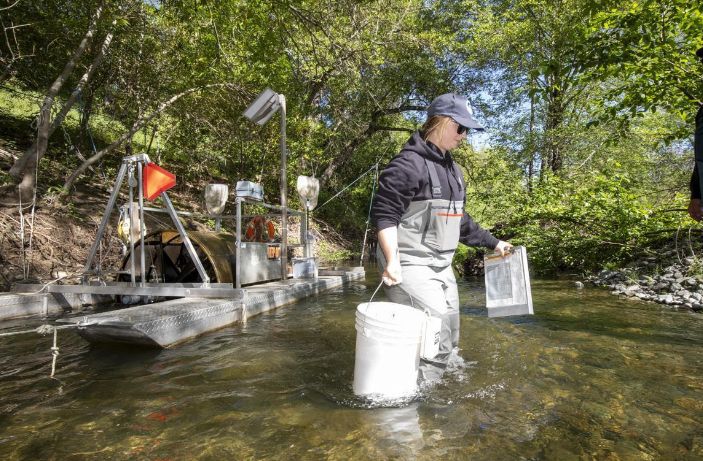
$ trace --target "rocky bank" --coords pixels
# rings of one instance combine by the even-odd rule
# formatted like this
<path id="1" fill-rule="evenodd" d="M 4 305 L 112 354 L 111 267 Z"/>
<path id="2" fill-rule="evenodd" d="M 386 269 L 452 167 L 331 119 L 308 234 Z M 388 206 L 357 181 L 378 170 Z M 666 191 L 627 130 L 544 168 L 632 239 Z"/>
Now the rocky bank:
<path id="1" fill-rule="evenodd" d="M 616 270 L 603 270 L 597 274 L 586 279 L 596 285 L 610 288 L 612 294 L 654 302 L 677 308 L 690 309 L 694 311 L 703 311 L 703 258 L 696 256 L 690 256 L 681 258 L 676 250 L 669 250 L 656 257 L 649 257 L 639 261 L 625 268 Z M 661 263 L 668 260 L 668 263 Z"/>

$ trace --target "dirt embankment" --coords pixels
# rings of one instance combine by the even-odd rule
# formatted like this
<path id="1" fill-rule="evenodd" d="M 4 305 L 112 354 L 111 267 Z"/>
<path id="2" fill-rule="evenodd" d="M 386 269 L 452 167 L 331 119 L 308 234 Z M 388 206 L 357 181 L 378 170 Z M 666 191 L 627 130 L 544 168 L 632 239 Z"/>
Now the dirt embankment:
<path id="1" fill-rule="evenodd" d="M 0 208 L 0 291 L 7 291 L 13 283 L 24 281 L 29 282 L 46 282 L 59 278 L 69 278 L 80 273 L 85 265 L 89 251 L 95 238 L 104 207 L 97 198 L 79 199 L 69 202 L 56 195 L 48 196 L 38 200 L 35 207 L 22 208 L 17 204 L 12 204 L 10 194 L 5 193 Z M 121 246 L 115 232 L 116 217 L 113 217 L 111 224 L 106 230 L 106 236 L 96 258 L 103 267 L 113 267 L 121 258 L 120 250 Z"/>

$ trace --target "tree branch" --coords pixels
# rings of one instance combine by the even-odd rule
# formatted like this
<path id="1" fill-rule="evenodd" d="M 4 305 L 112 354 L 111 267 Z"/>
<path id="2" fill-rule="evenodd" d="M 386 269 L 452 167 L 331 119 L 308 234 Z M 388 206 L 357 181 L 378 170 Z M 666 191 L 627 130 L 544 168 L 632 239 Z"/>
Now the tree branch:
<path id="1" fill-rule="evenodd" d="M 96 31 L 98 21 L 102 14 L 104 6 L 101 4 L 96 10 L 91 20 L 89 27 L 79 45 L 65 66 L 62 72 L 51 85 L 46 95 L 40 111 L 37 132 L 37 138 L 35 143 L 13 165 L 9 172 L 14 177 L 18 178 L 24 173 L 28 166 L 33 166 L 37 164 L 46 151 L 48 144 L 48 139 L 51 117 L 51 109 L 57 95 L 72 72 L 77 62 L 86 50 Z"/>
<path id="2" fill-rule="evenodd" d="M 71 189 L 76 180 L 86 169 L 99 161 L 102 157 L 111 152 L 133 136 L 138 131 L 145 125 L 149 123 L 166 109 L 177 101 L 185 96 L 208 89 L 218 87 L 228 87 L 232 88 L 236 85 L 229 83 L 216 83 L 188 89 L 177 94 L 159 104 L 155 110 L 146 116 L 141 117 L 137 119 L 129 130 L 121 135 L 118 139 L 92 156 L 82 164 L 69 176 L 64 185 L 65 193 L 70 194 Z"/>

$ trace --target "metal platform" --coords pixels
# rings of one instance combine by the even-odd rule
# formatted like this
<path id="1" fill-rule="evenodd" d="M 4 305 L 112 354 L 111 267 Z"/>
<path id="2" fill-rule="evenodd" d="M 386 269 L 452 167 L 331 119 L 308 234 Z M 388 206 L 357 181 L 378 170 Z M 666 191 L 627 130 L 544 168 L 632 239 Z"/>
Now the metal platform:
<path id="1" fill-rule="evenodd" d="M 52 293 L 90 294 L 101 295 L 124 295 L 170 297 L 191 297 L 241 299 L 243 295 L 243 289 L 234 289 L 231 283 L 211 283 L 207 284 L 197 283 L 146 283 L 133 285 L 128 282 L 107 282 L 103 284 L 69 285 L 48 285 L 43 288 L 43 292 Z"/>
<path id="2" fill-rule="evenodd" d="M 0 320 L 40 315 L 44 317 L 79 312 L 87 306 L 95 306 L 115 303 L 115 295 L 126 296 L 146 296 L 166 298 L 189 297 L 212 298 L 222 298 L 240 301 L 243 297 L 243 290 L 233 288 L 233 283 L 146 283 L 133 285 L 129 282 L 104 282 L 100 284 L 16 284 L 11 293 L 0 293 Z"/>
<path id="3" fill-rule="evenodd" d="M 334 271 L 334 275 L 326 275 L 326 271 L 321 270 L 318 279 L 291 279 L 267 283 L 238 290 L 242 294 L 241 298 L 234 299 L 206 298 L 195 298 L 191 297 L 138 306 L 112 311 L 59 320 L 63 323 L 79 324 L 78 333 L 87 340 L 93 343 L 120 343 L 165 348 L 190 339 L 207 332 L 216 330 L 234 323 L 244 321 L 250 317 L 302 299 L 312 295 L 366 277 L 363 268 L 347 268 Z"/>
<path id="4" fill-rule="evenodd" d="M 87 293 L 74 294 L 70 293 L 43 293 L 40 285 L 25 285 L 29 287 L 36 286 L 36 289 L 23 292 L 0 293 L 0 321 L 19 318 L 38 316 L 43 317 L 60 315 L 79 312 L 86 306 L 96 306 L 114 303 L 114 297 L 107 295 L 99 295 Z"/>

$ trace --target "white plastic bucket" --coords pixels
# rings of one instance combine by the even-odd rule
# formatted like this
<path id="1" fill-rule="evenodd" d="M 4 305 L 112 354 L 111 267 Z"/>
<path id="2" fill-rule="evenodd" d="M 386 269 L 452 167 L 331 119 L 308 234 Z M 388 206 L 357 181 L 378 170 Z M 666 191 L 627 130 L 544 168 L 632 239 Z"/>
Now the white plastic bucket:
<path id="1" fill-rule="evenodd" d="M 356 326 L 357 334 L 353 388 L 355 395 L 370 396 L 391 399 L 411 395 L 416 391 L 423 329 L 427 316 L 421 311 L 401 304 L 386 302 L 372 302 L 359 304 L 356 311 Z"/>

